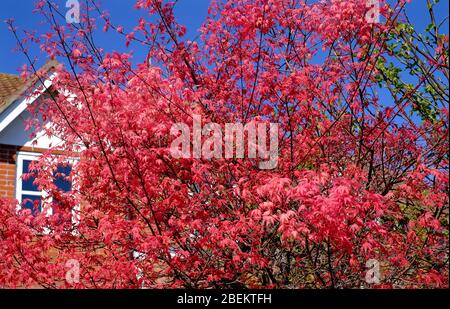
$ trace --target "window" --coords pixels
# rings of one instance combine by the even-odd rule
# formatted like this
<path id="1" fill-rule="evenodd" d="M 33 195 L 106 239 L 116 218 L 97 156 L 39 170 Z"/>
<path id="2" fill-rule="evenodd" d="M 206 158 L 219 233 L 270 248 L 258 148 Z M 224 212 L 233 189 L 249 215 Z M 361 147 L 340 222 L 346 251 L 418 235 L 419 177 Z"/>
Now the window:
<path id="1" fill-rule="evenodd" d="M 30 209 L 35 216 L 42 211 L 42 203 L 41 199 L 46 195 L 46 191 L 39 190 L 38 186 L 34 182 L 36 178 L 29 175 L 23 177 L 30 172 L 31 163 L 39 158 L 39 154 L 33 153 L 18 152 L 17 155 L 16 192 L 16 198 L 20 203 L 23 209 L 24 208 Z M 69 192 L 72 188 L 72 183 L 65 178 L 71 173 L 72 168 L 70 164 L 68 163 L 63 165 L 59 165 L 55 174 L 55 178 L 54 182 L 58 189 L 59 189 L 63 192 Z M 55 209 L 49 211 L 56 211 L 58 204 L 58 200 L 53 200 L 52 205 Z"/>
<path id="2" fill-rule="evenodd" d="M 55 176 L 54 183 L 59 190 L 63 192 L 68 192 L 72 190 L 72 184 L 71 182 L 67 180 L 67 176 L 69 176 L 72 170 L 71 164 L 67 163 L 67 164 L 58 166 L 56 171 L 54 175 Z M 60 218 L 61 215 L 60 209 L 60 202 L 57 196 L 52 197 L 52 213 L 54 216 L 58 216 Z M 61 218 L 59 222 L 62 223 L 63 221 L 62 222 Z"/>
<path id="3" fill-rule="evenodd" d="M 30 171 L 30 166 L 32 162 L 38 159 L 38 155 L 30 153 L 23 153 L 19 152 L 17 155 L 16 166 L 17 164 L 16 181 L 16 198 L 22 206 L 22 208 L 26 208 L 31 209 L 33 214 L 35 215 L 41 212 L 41 197 L 43 196 L 43 192 L 38 189 L 34 183 L 35 177 L 29 177 L 24 179 L 22 176 Z"/>

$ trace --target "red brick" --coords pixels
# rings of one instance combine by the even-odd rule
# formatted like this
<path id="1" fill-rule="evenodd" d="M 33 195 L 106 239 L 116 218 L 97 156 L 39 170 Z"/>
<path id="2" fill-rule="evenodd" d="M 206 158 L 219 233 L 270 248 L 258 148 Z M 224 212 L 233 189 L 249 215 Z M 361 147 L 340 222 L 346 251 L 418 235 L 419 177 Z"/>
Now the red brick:
<path id="1" fill-rule="evenodd" d="M 14 198 L 15 194 L 16 169 L 15 156 L 16 148 L 13 146 L 4 145 L 0 145 L 0 198 Z"/>

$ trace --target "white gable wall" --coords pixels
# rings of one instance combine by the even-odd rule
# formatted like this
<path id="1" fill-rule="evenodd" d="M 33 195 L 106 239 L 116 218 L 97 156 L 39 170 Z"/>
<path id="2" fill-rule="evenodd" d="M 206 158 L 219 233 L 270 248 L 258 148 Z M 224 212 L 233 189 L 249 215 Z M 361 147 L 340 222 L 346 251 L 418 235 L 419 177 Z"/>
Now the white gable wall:
<path id="1" fill-rule="evenodd" d="M 49 137 L 42 131 L 37 133 L 35 138 L 31 140 L 30 136 L 33 130 L 25 131 L 25 121 L 31 116 L 29 112 L 25 110 L 10 123 L 4 130 L 0 132 L 0 144 L 41 148 L 47 149 L 54 146 L 58 145 L 63 142 L 58 138 L 54 136 Z M 48 122 L 47 126 L 51 124 Z"/>
<path id="2" fill-rule="evenodd" d="M 54 72 L 50 77 L 41 84 L 40 82 L 31 93 L 34 93 L 38 88 L 39 92 L 32 96 L 25 96 L 18 99 L 8 106 L 4 111 L 0 113 L 0 144 L 40 148 L 46 149 L 59 144 L 62 141 L 54 136 L 50 137 L 46 136 L 43 132 L 38 132 L 35 138 L 30 139 L 31 131 L 25 131 L 25 120 L 31 117 L 27 109 L 31 104 L 39 104 L 40 96 L 51 86 L 53 78 L 56 76 Z M 45 125 L 50 125 L 50 122 Z"/>

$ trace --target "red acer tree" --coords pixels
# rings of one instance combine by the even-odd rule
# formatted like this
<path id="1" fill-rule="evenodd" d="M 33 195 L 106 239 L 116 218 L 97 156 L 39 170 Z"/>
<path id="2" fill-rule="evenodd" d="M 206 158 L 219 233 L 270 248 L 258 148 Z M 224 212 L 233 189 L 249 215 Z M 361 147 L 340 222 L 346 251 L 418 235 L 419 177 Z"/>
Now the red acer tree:
<path id="1" fill-rule="evenodd" d="M 30 210 L 17 210 L 16 202 L 2 201 L 0 207 L 0 285 L 11 287 L 31 286 L 76 288 L 160 287 L 231 288 L 235 287 L 304 288 L 351 288 L 370 287 L 393 288 L 448 287 L 448 36 L 440 34 L 437 21 L 429 31 L 436 35 L 420 46 L 420 37 L 414 37 L 405 12 L 405 1 L 380 4 L 381 23 L 371 21 L 365 1 L 331 0 L 308 3 L 298 0 L 234 0 L 213 2 L 197 41 L 184 40 L 185 27 L 177 23 L 173 11 L 174 4 L 156 0 L 137 0 L 136 9 L 147 11 L 152 18 L 138 20 L 134 29 L 123 29 L 93 1 L 82 2 L 80 24 L 66 24 L 63 11 L 50 1 L 38 1 L 37 8 L 53 30 L 43 36 L 31 35 L 17 42 L 30 60 L 25 43 L 37 43 L 52 58 L 61 62 L 45 103 L 30 107 L 36 115 L 43 115 L 54 124 L 45 130 L 65 141 L 63 145 L 56 146 L 33 165 L 35 183 L 48 193 L 43 202 L 43 211 L 35 216 Z M 194 114 L 201 115 L 204 123 L 228 123 L 269 122 L 279 124 L 278 166 L 270 170 L 259 169 L 258 159 L 235 159 L 174 158 L 170 152 L 172 124 L 181 122 L 192 126 Z M 127 47 L 148 49 L 147 59 L 133 59 L 131 53 L 107 52 L 95 45 L 94 34 L 99 29 L 121 34 Z M 73 183 L 71 192 L 60 192 L 53 182 L 60 164 L 72 164 L 72 172 L 66 178 Z M 79 264 L 79 280 L 67 280 L 68 260 Z M 398 73 L 411 62 L 414 77 L 406 79 Z M 23 75 L 36 74 L 32 60 Z M 42 116 L 28 123 L 38 129 Z M 409 45 L 409 54 L 402 49 L 400 44 Z M 12 33 L 20 35 L 10 22 Z M 44 210 L 52 207 L 52 216 Z"/>

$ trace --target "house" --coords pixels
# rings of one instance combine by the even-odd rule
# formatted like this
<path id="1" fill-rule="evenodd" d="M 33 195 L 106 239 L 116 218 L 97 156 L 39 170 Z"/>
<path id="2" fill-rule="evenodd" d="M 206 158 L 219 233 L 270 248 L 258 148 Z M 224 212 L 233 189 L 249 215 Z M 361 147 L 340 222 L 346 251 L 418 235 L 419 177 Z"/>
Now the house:
<path id="1" fill-rule="evenodd" d="M 30 208 L 34 207 L 34 201 L 38 202 L 43 193 L 33 184 L 33 178 L 22 180 L 22 175 L 28 172 L 30 162 L 38 159 L 41 154 L 47 150 L 50 146 L 62 142 L 54 137 L 49 138 L 42 132 L 37 132 L 34 138 L 31 138 L 31 130 L 26 130 L 25 121 L 31 115 L 27 108 L 30 104 L 39 104 L 41 100 L 45 97 L 52 85 L 52 80 L 55 75 L 54 69 L 57 63 L 54 61 L 48 61 L 41 69 L 44 73 L 45 78 L 40 78 L 33 76 L 24 81 L 20 76 L 0 73 L 0 198 L 15 199 L 21 203 L 23 207 Z M 68 186 L 61 181 L 61 186 Z"/>

